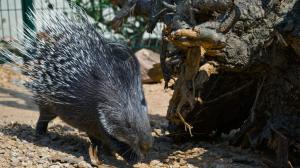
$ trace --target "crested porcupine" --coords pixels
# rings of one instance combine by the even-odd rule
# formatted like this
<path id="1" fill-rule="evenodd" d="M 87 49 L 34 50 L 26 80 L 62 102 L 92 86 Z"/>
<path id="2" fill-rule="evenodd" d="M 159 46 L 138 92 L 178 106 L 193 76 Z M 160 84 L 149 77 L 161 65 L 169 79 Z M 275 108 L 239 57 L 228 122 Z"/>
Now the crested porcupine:
<path id="1" fill-rule="evenodd" d="M 39 107 L 40 113 L 36 128 L 36 132 L 38 135 L 46 133 L 48 124 L 51 120 L 58 116 L 65 122 L 74 127 L 87 133 L 94 149 L 102 145 L 111 150 L 120 154 L 123 158 L 129 162 L 137 162 L 151 148 L 153 141 L 151 134 L 151 129 L 147 112 L 147 107 L 142 87 L 139 69 L 139 65 L 131 50 L 125 45 L 105 39 L 88 20 L 86 14 L 76 6 L 76 21 L 67 16 L 62 12 L 56 10 L 50 11 L 46 19 L 31 13 L 32 18 L 42 26 L 40 33 L 36 33 L 28 29 L 24 41 L 16 43 L 22 44 L 19 48 L 24 57 L 29 57 L 31 61 L 25 63 L 22 69 L 31 79 L 27 86 L 34 93 L 34 98 Z M 16 62 L 17 56 L 10 52 L 2 50 L 2 54 L 11 60 Z"/>

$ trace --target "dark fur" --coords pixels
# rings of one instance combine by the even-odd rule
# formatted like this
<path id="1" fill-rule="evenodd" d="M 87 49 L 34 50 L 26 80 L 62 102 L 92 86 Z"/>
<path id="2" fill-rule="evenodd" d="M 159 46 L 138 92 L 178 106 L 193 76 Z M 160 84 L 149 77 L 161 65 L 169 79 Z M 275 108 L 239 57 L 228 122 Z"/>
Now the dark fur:
<path id="1" fill-rule="evenodd" d="M 46 25 L 38 35 L 37 39 L 33 40 L 32 35 L 27 37 L 22 51 L 25 56 L 30 57 L 33 61 L 27 63 L 24 70 L 32 80 L 28 86 L 33 92 L 35 99 L 40 109 L 40 116 L 36 127 L 37 134 L 46 134 L 48 122 L 58 116 L 67 123 L 87 133 L 93 143 L 97 145 L 103 145 L 107 148 L 116 152 L 123 156 L 128 162 L 137 161 L 146 153 L 152 145 L 152 139 L 146 104 L 142 88 L 138 62 L 129 48 L 125 45 L 104 39 L 100 33 L 90 24 L 82 11 L 77 10 L 78 20 L 74 21 L 69 18 L 62 13 L 55 11 L 51 13 L 51 17 L 47 20 L 36 17 L 36 20 Z M 13 54 L 7 52 L 6 56 L 13 59 Z"/>

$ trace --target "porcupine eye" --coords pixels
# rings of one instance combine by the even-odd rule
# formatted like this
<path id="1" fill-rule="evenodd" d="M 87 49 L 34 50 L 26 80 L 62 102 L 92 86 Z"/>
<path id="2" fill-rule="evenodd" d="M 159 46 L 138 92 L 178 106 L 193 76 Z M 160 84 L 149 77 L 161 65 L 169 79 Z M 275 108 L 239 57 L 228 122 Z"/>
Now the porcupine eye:
<path id="1" fill-rule="evenodd" d="M 146 106 L 146 102 L 144 97 L 141 101 L 141 104 L 144 106 Z"/>
<path id="2" fill-rule="evenodd" d="M 126 123 L 126 127 L 127 129 L 131 129 L 132 128 L 130 123 Z"/>
<path id="3" fill-rule="evenodd" d="M 100 79 L 98 75 L 94 72 L 91 73 L 93 74 L 91 74 L 94 80 L 99 80 Z"/>

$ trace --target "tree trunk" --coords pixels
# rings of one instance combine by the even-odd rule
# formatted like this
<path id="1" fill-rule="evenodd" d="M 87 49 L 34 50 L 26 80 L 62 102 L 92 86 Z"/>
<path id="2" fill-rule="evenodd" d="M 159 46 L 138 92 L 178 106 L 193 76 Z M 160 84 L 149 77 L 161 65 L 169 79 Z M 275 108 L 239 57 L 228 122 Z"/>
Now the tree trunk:
<path id="1" fill-rule="evenodd" d="M 228 133 L 234 129 L 239 129 L 231 141 L 232 144 L 261 149 L 272 149 L 276 155 L 274 162 L 270 162 L 266 158 L 266 163 L 274 167 L 291 167 L 291 165 L 300 165 L 300 58 L 300 0 L 219 0 L 215 1 L 203 0 L 153 0 L 149 22 L 148 31 L 151 32 L 158 21 L 167 24 L 162 33 L 161 67 L 168 87 L 174 89 L 174 93 L 169 105 L 167 117 L 171 134 L 178 140 L 216 136 L 222 133 Z M 168 86 L 168 82 L 172 79 L 176 80 L 174 85 Z M 139 10 L 137 5 L 135 10 Z"/>

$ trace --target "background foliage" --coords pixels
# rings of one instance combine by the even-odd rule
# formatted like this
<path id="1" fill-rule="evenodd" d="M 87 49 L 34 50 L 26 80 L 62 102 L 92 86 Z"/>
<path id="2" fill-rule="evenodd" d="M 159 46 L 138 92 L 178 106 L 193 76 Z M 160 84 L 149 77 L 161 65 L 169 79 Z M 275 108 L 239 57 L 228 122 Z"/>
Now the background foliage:
<path id="1" fill-rule="evenodd" d="M 149 34 L 145 33 L 146 21 L 143 17 L 136 16 L 134 17 L 130 17 L 126 20 L 123 21 L 123 25 L 120 29 L 116 31 L 112 29 L 111 21 L 115 15 L 118 10 L 120 10 L 119 7 L 113 6 L 109 0 L 69 0 L 67 1 L 72 2 L 84 9 L 88 15 L 94 19 L 96 26 L 102 29 L 105 33 L 110 32 L 110 36 L 115 39 L 127 42 L 135 51 L 141 48 L 149 48 L 154 50 L 158 50 L 159 42 L 159 35 L 151 39 Z"/>

